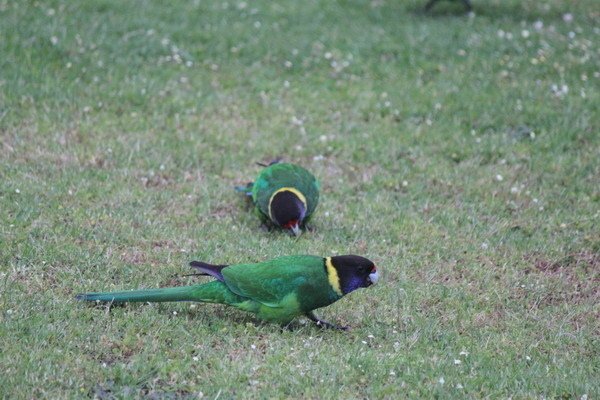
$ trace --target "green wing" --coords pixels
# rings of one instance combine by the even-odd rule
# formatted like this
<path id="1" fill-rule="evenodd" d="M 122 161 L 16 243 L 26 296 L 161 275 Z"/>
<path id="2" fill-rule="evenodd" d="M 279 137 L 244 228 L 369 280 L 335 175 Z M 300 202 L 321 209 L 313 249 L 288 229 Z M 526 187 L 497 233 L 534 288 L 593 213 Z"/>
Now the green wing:
<path id="1" fill-rule="evenodd" d="M 301 287 L 323 287 L 324 293 L 328 289 L 326 285 L 327 278 L 323 266 L 323 258 L 316 256 L 286 256 L 255 264 L 238 264 L 227 267 L 222 270 L 224 281 L 231 291 L 239 295 L 256 301 L 270 307 L 278 307 L 282 301 L 287 295 L 298 292 Z M 321 293 L 315 293 L 317 297 Z"/>
<path id="2" fill-rule="evenodd" d="M 297 165 L 286 163 L 278 163 L 265 168 L 260 174 L 254 183 L 252 190 L 252 197 L 257 208 L 263 215 L 268 216 L 269 213 L 268 208 L 269 201 L 274 192 L 284 187 L 291 187 L 297 189 L 306 197 L 307 203 L 307 211 L 306 218 L 308 219 L 314 211 L 319 201 L 319 193 L 320 185 L 316 178 L 307 170 Z"/>

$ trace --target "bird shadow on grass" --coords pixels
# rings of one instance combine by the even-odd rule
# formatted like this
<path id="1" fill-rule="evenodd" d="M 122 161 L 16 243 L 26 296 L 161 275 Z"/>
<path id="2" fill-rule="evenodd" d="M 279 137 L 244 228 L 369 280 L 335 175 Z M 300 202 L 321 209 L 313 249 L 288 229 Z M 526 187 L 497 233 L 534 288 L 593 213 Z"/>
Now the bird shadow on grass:
<path id="1" fill-rule="evenodd" d="M 409 13 L 423 18 L 436 19 L 447 17 L 467 17 L 471 16 L 480 17 L 485 17 L 494 20 L 536 21 L 541 19 L 546 20 L 561 20 L 563 14 L 569 10 L 555 8 L 551 8 L 547 10 L 543 10 L 540 5 L 534 6 L 528 6 L 520 2 L 516 3 L 508 3 L 504 2 L 498 3 L 475 3 L 471 11 L 466 10 L 463 4 L 459 2 L 455 4 L 452 2 L 441 1 L 428 11 L 421 7 L 413 8 Z"/>

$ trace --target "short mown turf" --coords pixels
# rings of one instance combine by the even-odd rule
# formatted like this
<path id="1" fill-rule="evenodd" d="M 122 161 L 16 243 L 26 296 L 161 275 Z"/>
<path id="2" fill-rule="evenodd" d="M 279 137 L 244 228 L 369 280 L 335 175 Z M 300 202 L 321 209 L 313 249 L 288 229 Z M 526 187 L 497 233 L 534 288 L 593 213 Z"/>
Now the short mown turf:
<path id="1" fill-rule="evenodd" d="M 422 12 L 425 0 L 189 1 L 0 1 L 0 397 L 10 399 L 53 398 L 398 398 L 598 398 L 600 394 L 600 161 L 600 59 L 598 51 L 600 12 L 596 1 L 474 0 L 475 14 L 466 15 L 460 2 L 439 2 L 429 15 Z M 372 258 L 385 274 L 379 286 L 360 291 L 317 313 L 324 319 L 354 327 L 350 332 L 323 331 L 302 320 L 291 331 L 257 321 L 249 315 L 219 306 L 187 303 L 93 307 L 73 300 L 76 293 L 191 284 L 187 262 L 239 263 L 303 253 L 322 255 L 353 253 Z M 280 232 L 266 232 L 233 187 L 256 177 L 256 161 L 267 162 L 279 156 L 309 168 L 322 182 L 321 202 L 313 218 L 313 230 L 296 239 Z"/>

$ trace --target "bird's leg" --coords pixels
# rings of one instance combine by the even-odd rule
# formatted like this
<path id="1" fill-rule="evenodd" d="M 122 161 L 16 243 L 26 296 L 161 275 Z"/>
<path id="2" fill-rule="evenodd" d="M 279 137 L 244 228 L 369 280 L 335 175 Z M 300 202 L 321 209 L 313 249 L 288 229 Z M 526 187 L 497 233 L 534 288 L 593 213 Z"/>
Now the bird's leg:
<path id="1" fill-rule="evenodd" d="M 264 222 L 263 222 L 260 227 L 260 228 L 263 232 L 267 232 L 267 233 L 272 231 L 273 230 L 273 226 L 271 224 Z"/>
<path id="2" fill-rule="evenodd" d="M 305 316 L 317 324 L 317 326 L 324 328 L 342 330 L 346 331 L 350 328 L 346 326 L 338 326 L 320 319 L 311 311 L 306 313 Z"/>

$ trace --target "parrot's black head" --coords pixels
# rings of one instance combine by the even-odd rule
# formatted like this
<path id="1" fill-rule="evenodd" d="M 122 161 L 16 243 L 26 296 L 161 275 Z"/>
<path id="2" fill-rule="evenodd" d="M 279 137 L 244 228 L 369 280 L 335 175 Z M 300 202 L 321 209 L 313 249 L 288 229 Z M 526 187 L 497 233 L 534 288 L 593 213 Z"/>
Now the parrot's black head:
<path id="1" fill-rule="evenodd" d="M 270 201 L 269 208 L 271 220 L 277 225 L 284 229 L 289 229 L 293 235 L 297 236 L 301 233 L 300 228 L 303 224 L 304 219 L 306 215 L 306 204 L 302 194 L 295 190 L 280 190 L 274 194 Z"/>
<path id="2" fill-rule="evenodd" d="M 349 293 L 359 288 L 368 287 L 378 282 L 379 276 L 377 268 L 373 262 L 366 258 L 354 255 L 344 255 L 326 258 L 326 265 L 329 281 L 333 288 L 340 291 L 344 295 Z"/>

